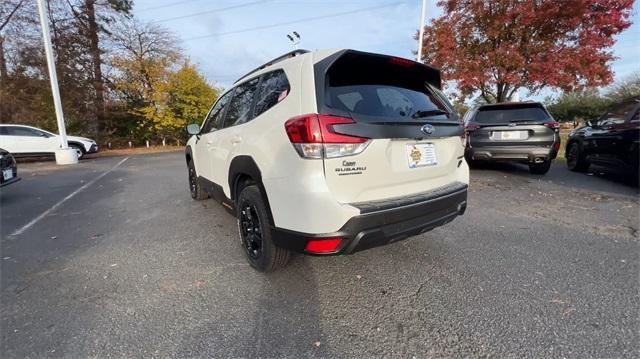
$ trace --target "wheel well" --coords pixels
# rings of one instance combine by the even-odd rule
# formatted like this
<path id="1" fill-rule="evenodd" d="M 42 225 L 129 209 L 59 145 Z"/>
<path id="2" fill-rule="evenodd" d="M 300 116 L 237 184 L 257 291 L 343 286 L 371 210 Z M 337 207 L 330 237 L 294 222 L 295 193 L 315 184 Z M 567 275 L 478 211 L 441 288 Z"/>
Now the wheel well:
<path id="1" fill-rule="evenodd" d="M 185 158 L 188 165 L 192 160 L 191 148 L 189 147 L 187 147 L 185 153 Z"/>
<path id="2" fill-rule="evenodd" d="M 234 201 L 237 199 L 240 192 L 243 188 L 249 185 L 256 183 L 254 179 L 249 175 L 244 173 L 241 173 L 236 175 L 230 192 L 232 197 L 231 200 Z"/>
<path id="3" fill-rule="evenodd" d="M 85 146 L 82 144 L 77 142 L 73 142 L 69 141 L 68 144 L 70 146 L 75 146 L 73 145 L 80 147 L 80 149 L 84 152 L 86 151 Z"/>

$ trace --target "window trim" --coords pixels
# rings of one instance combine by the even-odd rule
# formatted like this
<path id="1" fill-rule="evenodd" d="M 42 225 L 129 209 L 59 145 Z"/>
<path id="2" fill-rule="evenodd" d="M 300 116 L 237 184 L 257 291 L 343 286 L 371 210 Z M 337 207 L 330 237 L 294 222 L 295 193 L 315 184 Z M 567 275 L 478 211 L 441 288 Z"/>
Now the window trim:
<path id="1" fill-rule="evenodd" d="M 240 124 L 227 125 L 227 121 L 228 109 L 229 108 L 225 109 L 225 115 L 223 121 L 224 125 L 222 129 L 224 129 L 247 123 L 254 119 L 253 115 L 256 101 L 255 93 L 254 91 L 254 95 L 252 99 L 250 107 L 248 116 L 248 120 Z M 246 84 L 256 79 L 258 80 L 256 87 L 256 91 L 262 82 L 262 74 L 251 78 L 233 87 L 234 93 L 229 102 L 230 104 L 234 100 L 236 95 L 235 93 L 237 88 Z"/>
<path id="2" fill-rule="evenodd" d="M 211 113 L 215 107 L 225 96 L 230 95 L 232 99 L 233 97 L 232 91 L 233 93 L 235 89 L 236 88 L 231 88 L 231 89 L 225 92 L 219 96 L 211 107 L 206 116 L 205 115 L 205 119 L 202 124 L 201 127 L 199 135 L 202 135 L 214 132 L 219 130 L 221 129 L 215 128 L 217 129 L 213 130 L 207 132 L 203 132 L 204 129 L 210 120 L 210 117 Z M 223 122 L 226 115 L 227 109 L 227 108 L 224 108 L 222 114 L 223 120 Z"/>

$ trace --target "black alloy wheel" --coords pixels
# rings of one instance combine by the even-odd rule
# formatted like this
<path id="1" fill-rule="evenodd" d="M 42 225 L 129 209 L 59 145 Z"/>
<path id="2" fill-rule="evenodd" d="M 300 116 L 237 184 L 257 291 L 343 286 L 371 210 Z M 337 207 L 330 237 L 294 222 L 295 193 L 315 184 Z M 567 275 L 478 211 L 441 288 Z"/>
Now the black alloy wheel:
<path id="1" fill-rule="evenodd" d="M 240 209 L 240 230 L 242 243 L 247 255 L 253 260 L 257 260 L 263 255 L 263 241 L 261 225 L 261 221 L 256 206 L 248 200 L 244 200 L 241 204 Z"/>

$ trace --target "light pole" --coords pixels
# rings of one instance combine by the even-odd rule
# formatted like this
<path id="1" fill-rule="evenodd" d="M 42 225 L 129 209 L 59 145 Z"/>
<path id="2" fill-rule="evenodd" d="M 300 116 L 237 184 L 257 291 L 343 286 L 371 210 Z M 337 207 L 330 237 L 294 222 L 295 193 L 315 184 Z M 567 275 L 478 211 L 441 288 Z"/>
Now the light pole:
<path id="1" fill-rule="evenodd" d="M 422 62 L 422 52 L 423 44 L 424 30 L 424 26 L 426 14 L 427 0 L 422 0 L 422 6 L 420 23 L 418 39 L 418 51 L 417 60 L 418 62 Z"/>
<path id="2" fill-rule="evenodd" d="M 45 10 L 44 0 L 37 0 L 44 45 L 53 98 L 59 134 L 60 145 L 60 149 L 55 151 L 55 156 L 57 164 L 73 164 L 78 162 L 76 151 L 68 147 L 63 111 L 61 102 L 56 71 L 48 23 L 48 19 Z"/>

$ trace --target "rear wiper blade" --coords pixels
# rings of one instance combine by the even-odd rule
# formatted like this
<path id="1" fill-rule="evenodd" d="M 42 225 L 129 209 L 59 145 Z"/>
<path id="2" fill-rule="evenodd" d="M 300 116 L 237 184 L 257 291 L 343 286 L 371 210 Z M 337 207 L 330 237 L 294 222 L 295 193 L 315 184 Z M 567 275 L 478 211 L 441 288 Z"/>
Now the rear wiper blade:
<path id="1" fill-rule="evenodd" d="M 432 117 L 440 115 L 448 115 L 449 113 L 445 111 L 437 109 L 438 110 L 429 110 L 417 111 L 410 116 L 414 119 Z"/>

